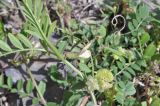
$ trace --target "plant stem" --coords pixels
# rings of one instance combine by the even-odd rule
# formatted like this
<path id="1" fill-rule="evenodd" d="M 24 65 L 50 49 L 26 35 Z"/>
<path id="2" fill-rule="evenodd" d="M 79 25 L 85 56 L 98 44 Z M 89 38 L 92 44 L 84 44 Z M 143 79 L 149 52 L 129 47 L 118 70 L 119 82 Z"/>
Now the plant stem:
<path id="1" fill-rule="evenodd" d="M 64 60 L 65 65 L 66 64 L 76 72 L 83 78 L 84 78 L 82 73 L 69 62 L 66 60 Z"/>
<path id="2" fill-rule="evenodd" d="M 23 21 L 26 21 L 26 19 L 23 13 L 22 9 L 20 5 L 19 0 L 15 0 L 16 3 L 18 8 L 19 8 L 20 15 L 22 16 Z"/>
<path id="3" fill-rule="evenodd" d="M 31 48 L 27 49 L 20 49 L 13 51 L 2 54 L 0 54 L 0 58 L 1 57 L 11 54 L 19 52 L 30 51 L 37 51 L 46 52 L 46 50 L 44 49 L 38 49 L 34 48 Z"/>
<path id="4" fill-rule="evenodd" d="M 133 32 L 137 31 L 146 18 L 145 16 L 145 18 L 141 20 L 137 27 L 133 30 L 129 32 L 122 34 L 120 35 L 127 35 L 132 33 Z"/>
<path id="5" fill-rule="evenodd" d="M 138 36 L 138 40 L 140 49 L 141 55 L 142 57 L 143 55 L 142 44 L 141 43 L 139 35 Z"/>
<path id="6" fill-rule="evenodd" d="M 126 66 L 115 75 L 115 79 L 116 77 L 116 76 L 120 75 L 123 71 L 131 65 L 135 63 L 136 62 L 133 62 L 126 65 Z"/>
<path id="7" fill-rule="evenodd" d="M 90 91 L 90 94 L 94 103 L 94 106 L 97 106 L 97 102 L 94 94 L 93 91 Z"/>
<path id="8" fill-rule="evenodd" d="M 28 6 L 28 4 L 25 4 L 25 1 L 24 4 L 28 12 L 32 18 L 32 20 L 33 20 L 35 25 L 34 25 L 38 30 L 41 35 L 41 36 L 45 42 L 51 50 L 52 51 L 53 51 L 56 56 L 63 62 L 71 68 L 76 72 L 83 78 L 83 75 L 80 70 L 76 69 L 71 63 L 64 59 L 64 56 L 62 55 L 61 54 L 55 46 L 48 40 L 43 31 L 40 24 L 39 23 L 35 17 L 32 11 Z"/>
<path id="9" fill-rule="evenodd" d="M 47 103 L 40 91 L 36 82 L 31 72 L 31 71 L 27 66 L 26 64 L 26 68 L 28 73 L 30 77 L 33 82 L 33 84 L 35 87 L 38 93 L 42 103 L 44 106 L 47 106 Z"/>
<path id="10" fill-rule="evenodd" d="M 91 58 L 92 70 L 92 75 L 94 78 L 94 67 L 93 56 L 91 54 Z"/>
<path id="11" fill-rule="evenodd" d="M 62 59 L 62 63 L 63 62 L 67 65 L 77 73 L 82 77 L 80 78 L 84 78 L 82 73 L 79 71 L 81 70 L 79 70 L 73 66 L 70 62 L 64 59 L 64 58 L 60 53 L 57 48 L 50 43 L 46 37 L 45 40 L 49 47 L 55 54 L 61 61 Z"/>

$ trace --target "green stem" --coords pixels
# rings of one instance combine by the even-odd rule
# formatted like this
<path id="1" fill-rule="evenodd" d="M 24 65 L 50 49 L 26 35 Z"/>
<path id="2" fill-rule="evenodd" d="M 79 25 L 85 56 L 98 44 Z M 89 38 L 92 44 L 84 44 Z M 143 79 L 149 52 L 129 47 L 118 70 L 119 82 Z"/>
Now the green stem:
<path id="1" fill-rule="evenodd" d="M 9 52 L 2 54 L 0 54 L 0 58 L 1 57 L 11 54 L 19 52 L 30 51 L 37 51 L 46 52 L 46 50 L 44 49 L 34 49 L 30 48 L 32 49 L 28 48 L 30 49 L 21 49 Z"/>
<path id="2" fill-rule="evenodd" d="M 116 77 L 116 76 L 120 75 L 123 71 L 131 65 L 135 63 L 136 62 L 133 62 L 126 65 L 126 66 L 115 75 L 115 79 Z"/>
<path id="3" fill-rule="evenodd" d="M 140 49 L 141 55 L 142 57 L 143 55 L 143 51 L 140 39 L 139 34 L 138 36 L 138 40 Z"/>
<path id="4" fill-rule="evenodd" d="M 46 106 L 47 106 L 47 103 L 39 89 L 37 84 L 31 72 L 31 71 L 27 66 L 26 64 L 26 68 L 28 73 L 30 77 L 33 82 L 33 84 L 35 87 L 37 91 L 43 105 Z"/>
<path id="5" fill-rule="evenodd" d="M 61 16 L 57 10 L 56 11 L 56 12 L 59 18 L 61 24 L 61 28 L 64 29 L 64 22 L 62 17 L 64 16 Z"/>
<path id="6" fill-rule="evenodd" d="M 61 55 L 61 54 L 58 50 L 47 38 L 43 32 L 43 30 L 42 30 L 40 25 L 38 21 L 36 19 L 33 13 L 32 14 L 32 10 L 28 7 L 29 6 L 24 3 L 25 7 L 27 8 L 28 12 L 31 16 L 35 24 L 35 25 L 40 33 L 41 35 L 41 36 L 48 46 L 61 61 L 62 59 L 62 63 L 63 62 L 66 64 L 76 72 L 83 78 L 83 77 L 82 73 L 71 64 L 71 63 L 64 59 L 63 55 Z"/>
<path id="7" fill-rule="evenodd" d="M 94 94 L 91 90 L 90 93 L 90 94 L 94 103 L 94 106 L 97 106 L 97 102 Z"/>
<path id="8" fill-rule="evenodd" d="M 93 56 L 91 56 L 91 60 L 92 68 L 92 75 L 94 78 L 94 69 L 95 71 L 94 67 Z"/>
<path id="9" fill-rule="evenodd" d="M 146 18 L 146 17 L 143 19 L 142 19 L 136 28 L 136 29 L 133 30 L 129 32 L 122 34 L 120 35 L 127 35 L 132 33 L 138 30 L 139 28 Z"/>
<path id="10" fill-rule="evenodd" d="M 84 79 L 83 74 L 76 68 L 69 62 L 66 60 L 64 60 L 65 65 L 66 64 L 76 72 Z"/>

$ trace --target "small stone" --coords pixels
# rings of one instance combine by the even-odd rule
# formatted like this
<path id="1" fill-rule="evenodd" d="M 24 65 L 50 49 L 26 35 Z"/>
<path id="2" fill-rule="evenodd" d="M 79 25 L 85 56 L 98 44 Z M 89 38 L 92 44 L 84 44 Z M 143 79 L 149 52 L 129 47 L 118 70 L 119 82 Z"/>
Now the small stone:
<path id="1" fill-rule="evenodd" d="M 9 106 L 10 105 L 6 102 L 5 101 L 5 106 Z"/>
<path id="2" fill-rule="evenodd" d="M 4 72 L 5 72 L 5 75 L 9 77 L 9 76 L 12 77 L 14 83 L 16 83 L 18 80 L 23 79 L 23 78 L 20 72 L 18 72 L 20 71 L 14 68 L 6 68 Z"/>
<path id="3" fill-rule="evenodd" d="M 4 96 L 1 97 L 2 101 L 6 101 L 8 99 Z"/>

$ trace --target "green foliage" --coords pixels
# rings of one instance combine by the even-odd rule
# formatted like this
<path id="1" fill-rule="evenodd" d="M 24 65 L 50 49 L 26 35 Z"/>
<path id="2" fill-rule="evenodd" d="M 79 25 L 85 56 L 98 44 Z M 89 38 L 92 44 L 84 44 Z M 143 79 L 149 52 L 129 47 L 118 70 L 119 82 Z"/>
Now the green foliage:
<path id="1" fill-rule="evenodd" d="M 17 90 L 19 90 L 20 91 L 23 87 L 23 82 L 24 84 L 23 80 L 18 80 L 17 86 Z"/>
<path id="2" fill-rule="evenodd" d="M 53 65 L 54 66 L 51 66 L 50 70 L 49 75 L 52 80 L 56 82 L 60 85 L 62 85 L 67 86 L 68 84 L 68 83 L 65 79 L 61 78 L 63 76 L 59 74 L 61 73 L 58 72 L 58 70 L 57 66 Z"/>
<path id="3" fill-rule="evenodd" d="M 153 58 L 152 57 L 155 53 L 156 52 L 156 48 L 154 44 L 152 42 L 151 45 L 150 43 L 146 49 L 145 48 L 144 54 L 144 58 L 149 59 Z"/>
<path id="4" fill-rule="evenodd" d="M 2 21 L 0 21 L 0 39 L 1 41 L 4 37 L 4 33 L 5 35 L 4 30 L 4 26 Z"/>
<path id="5" fill-rule="evenodd" d="M 85 73 L 91 73 L 91 69 L 86 65 L 82 63 L 80 63 L 79 66 L 81 70 Z"/>
<path id="6" fill-rule="evenodd" d="M 8 77 L 7 80 L 7 84 L 9 89 L 11 89 L 13 85 L 12 77 Z"/>
<path id="7" fill-rule="evenodd" d="M 23 47 L 19 40 L 13 35 L 10 33 L 8 35 L 9 39 L 14 46 L 19 49 L 23 49 Z"/>
<path id="8" fill-rule="evenodd" d="M 74 94 L 76 95 L 72 95 L 69 99 L 66 105 L 67 106 L 75 106 L 80 98 L 82 96 L 79 94 Z"/>
<path id="9" fill-rule="evenodd" d="M 160 106 L 160 98 L 156 97 L 154 97 L 151 103 L 151 106 Z"/>
<path id="10" fill-rule="evenodd" d="M 117 93 L 115 99 L 116 97 L 117 102 L 123 105 L 125 104 L 127 96 L 130 96 L 136 93 L 136 90 L 133 83 L 131 82 L 129 82 L 125 83 L 120 81 L 117 86 Z"/>
<path id="11" fill-rule="evenodd" d="M 25 52 L 36 51 L 45 52 L 45 51 L 44 49 L 36 48 L 33 47 L 31 41 L 29 41 L 29 39 L 23 35 L 22 34 L 14 35 L 10 33 L 8 35 L 9 41 L 10 41 L 12 45 L 8 45 L 7 43 L 2 40 L 0 40 L 1 49 L 0 50 L 0 57 L 6 56 L 12 54 L 19 52 Z M 22 45 L 24 44 L 25 46 Z"/>
<path id="12" fill-rule="evenodd" d="M 33 84 L 31 79 L 30 78 L 27 82 L 26 89 L 26 91 L 29 95 L 31 93 L 33 88 Z"/>
<path id="13" fill-rule="evenodd" d="M 150 39 L 150 35 L 149 34 L 145 32 L 142 36 L 141 39 L 141 44 L 143 45 L 149 41 Z"/>
<path id="14" fill-rule="evenodd" d="M 65 20 L 65 15 L 71 14 L 71 10 L 70 5 L 62 1 L 55 1 L 56 8 L 56 12 L 60 20 L 51 21 L 49 12 L 43 0 L 23 0 L 20 5 L 26 20 L 21 32 L 17 34 L 7 33 L 4 32 L 3 24 L 0 20 L 0 57 L 7 57 L 8 55 L 18 53 L 22 58 L 16 61 L 24 62 L 27 65 L 29 59 L 39 57 L 32 54 L 38 54 L 43 55 L 42 52 L 52 59 L 57 59 L 66 65 L 62 76 L 58 68 L 55 64 L 49 68 L 48 74 L 51 79 L 64 89 L 64 96 L 60 103 L 49 102 L 44 99 L 44 95 L 46 90 L 47 84 L 45 81 L 36 82 L 33 77 L 31 71 L 29 74 L 31 78 L 26 81 L 19 79 L 15 85 L 11 77 L 8 77 L 5 83 L 3 74 L 0 75 L 0 87 L 8 89 L 11 93 L 18 93 L 20 97 L 26 97 L 32 94 L 33 90 L 37 90 L 37 95 L 32 100 L 32 105 L 42 104 L 46 106 L 79 106 L 83 101 L 84 103 L 83 97 L 90 95 L 91 99 L 86 100 L 86 106 L 90 106 L 97 105 L 97 101 L 101 101 L 104 106 L 118 105 L 127 106 L 137 106 L 141 104 L 142 106 L 147 104 L 147 99 L 144 103 L 138 100 L 142 98 L 136 98 L 135 94 L 139 96 L 136 92 L 140 87 L 136 85 L 143 85 L 143 78 L 143 74 L 153 75 L 158 73 L 157 68 L 158 67 L 150 69 L 150 64 L 154 59 L 158 60 L 159 52 L 159 42 L 152 32 L 145 27 L 151 23 L 153 18 L 148 7 L 142 3 L 139 3 L 135 1 L 131 1 L 123 0 L 124 5 L 128 3 L 130 7 L 123 8 L 125 13 L 123 14 L 125 19 L 121 24 L 125 24 L 128 28 L 123 31 L 109 22 L 112 15 L 116 16 L 116 14 L 120 8 L 119 6 L 115 6 L 111 7 L 110 5 L 104 6 L 105 2 L 100 9 L 100 14 L 103 19 L 99 21 L 86 19 L 87 22 L 82 23 L 81 20 L 71 19 L 70 18 Z M 151 106 L 158 106 L 159 102 L 159 97 L 153 98 L 153 94 L 145 94 L 153 99 L 150 103 Z M 35 47 L 30 37 L 37 37 L 42 47 Z M 57 43 L 50 40 L 53 32 L 61 36 Z M 152 91 L 152 83 L 147 88 Z M 159 26 L 155 23 L 151 24 L 155 27 Z M 127 9 L 131 9 L 131 12 L 127 12 Z M 113 4 L 118 2 L 112 1 Z M 158 36 L 159 32 L 155 34 Z M 74 65 L 70 64 L 74 62 Z"/>
<path id="15" fill-rule="evenodd" d="M 45 82 L 41 81 L 40 82 L 38 86 L 39 89 L 42 95 L 44 95 L 45 89 L 46 91 L 46 86 Z"/>
<path id="16" fill-rule="evenodd" d="M 0 40 L 0 43 L 1 47 L 0 48 L 5 51 L 8 51 L 9 52 L 13 50 L 8 46 L 9 45 L 4 42 L 5 41 Z"/>

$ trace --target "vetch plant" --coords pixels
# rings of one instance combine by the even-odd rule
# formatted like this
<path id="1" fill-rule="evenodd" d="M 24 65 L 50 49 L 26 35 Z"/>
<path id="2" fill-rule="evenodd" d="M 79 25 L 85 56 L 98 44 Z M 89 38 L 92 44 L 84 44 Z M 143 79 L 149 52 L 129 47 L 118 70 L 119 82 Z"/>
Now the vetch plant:
<path id="1" fill-rule="evenodd" d="M 20 66 L 21 63 L 25 64 L 25 70 L 30 77 L 26 80 L 18 80 L 15 84 L 13 81 L 11 76 L 6 77 L 2 71 L 0 78 L 0 87 L 6 89 L 10 92 L 19 94 L 20 97 L 32 97 L 32 105 L 36 105 L 41 104 L 45 106 L 121 106 L 138 106 L 146 104 L 153 106 L 159 104 L 159 93 L 155 94 L 154 89 L 157 89 L 159 82 L 159 54 L 158 47 L 159 49 L 158 37 L 159 33 L 154 30 L 150 30 L 145 27 L 151 23 L 153 27 L 158 30 L 159 21 L 156 20 L 150 12 L 148 6 L 141 2 L 122 0 L 123 2 L 118 3 L 114 1 L 110 2 L 111 4 L 100 3 L 103 7 L 98 7 L 99 17 L 90 17 L 83 20 L 77 20 L 72 16 L 73 12 L 69 1 L 55 1 L 55 9 L 54 5 L 50 11 L 45 1 L 41 0 L 25 0 L 21 1 L 16 1 L 25 20 L 21 32 L 17 34 L 12 34 L 11 32 L 2 30 L 3 26 L 0 21 L 0 45 L 0 58 L 9 56 L 15 54 L 21 58 L 13 60 L 12 64 L 16 67 Z M 47 88 L 47 82 L 43 81 L 36 81 L 33 75 L 32 71 L 29 67 L 30 61 L 42 55 L 49 56 L 52 61 L 56 59 L 59 62 L 48 68 L 46 72 L 50 79 L 58 85 L 63 91 L 62 100 L 58 103 L 51 102 L 46 99 L 44 95 L 45 95 Z M 82 13 L 93 8 L 95 1 L 82 9 Z M 57 16 L 58 20 L 51 21 L 51 15 Z M 157 61 L 156 68 L 152 68 L 152 61 Z M 52 40 L 53 36 L 60 37 L 55 41 Z M 34 43 L 35 38 L 39 45 L 35 47 Z M 62 6 L 63 2 L 65 5 L 64 9 Z M 113 8 L 109 5 L 113 4 Z M 88 20 L 92 23 L 87 23 Z M 20 64 L 13 64 L 17 62 Z M 54 15 L 51 11 L 54 11 Z M 63 18 L 67 17 L 67 19 Z"/>

